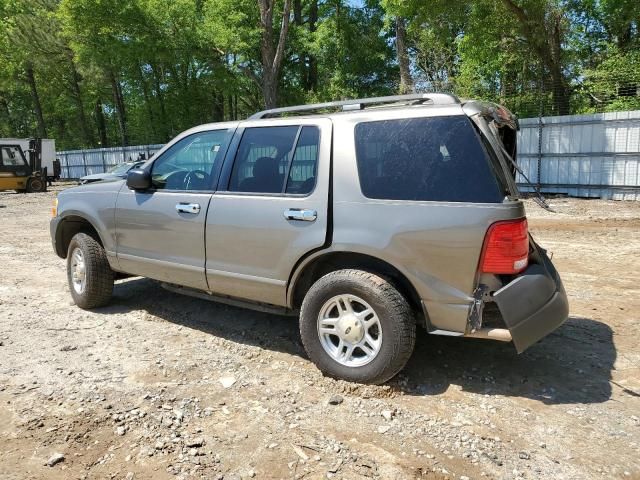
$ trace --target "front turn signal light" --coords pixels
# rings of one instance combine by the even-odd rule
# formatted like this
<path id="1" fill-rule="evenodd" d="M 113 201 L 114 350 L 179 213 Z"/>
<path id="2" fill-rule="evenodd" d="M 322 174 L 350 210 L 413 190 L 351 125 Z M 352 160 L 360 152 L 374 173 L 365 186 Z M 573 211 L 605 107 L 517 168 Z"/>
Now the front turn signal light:
<path id="1" fill-rule="evenodd" d="M 52 210 L 51 208 L 52 217 L 56 217 L 57 215 L 58 200 L 56 197 L 53 201 Z"/>

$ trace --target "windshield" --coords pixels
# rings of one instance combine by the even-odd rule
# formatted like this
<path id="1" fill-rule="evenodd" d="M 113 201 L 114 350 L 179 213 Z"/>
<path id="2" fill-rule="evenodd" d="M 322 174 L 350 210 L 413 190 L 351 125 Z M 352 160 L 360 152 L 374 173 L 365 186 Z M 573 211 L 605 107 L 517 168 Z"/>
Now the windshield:
<path id="1" fill-rule="evenodd" d="M 22 150 L 17 146 L 2 146 L 0 150 L 0 158 L 3 166 L 8 167 L 13 167 L 24 166 L 26 162 L 24 158 Z"/>

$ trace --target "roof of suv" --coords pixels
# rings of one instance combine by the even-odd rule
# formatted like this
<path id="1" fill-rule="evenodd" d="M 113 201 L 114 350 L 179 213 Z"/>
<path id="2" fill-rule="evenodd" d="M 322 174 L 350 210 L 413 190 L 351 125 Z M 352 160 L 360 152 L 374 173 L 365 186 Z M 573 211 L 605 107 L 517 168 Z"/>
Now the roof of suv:
<path id="1" fill-rule="evenodd" d="M 426 93 L 422 94 L 401 95 L 337 101 L 313 104 L 276 108 L 257 112 L 248 119 L 253 120 L 273 118 L 288 114 L 306 114 L 311 116 L 318 115 L 326 116 L 326 112 L 331 110 L 341 112 L 357 112 L 369 108 L 391 108 L 421 106 L 445 106 L 460 105 L 461 101 L 454 95 L 443 93 Z"/>
<path id="2" fill-rule="evenodd" d="M 400 95 L 336 101 L 322 103 L 276 108 L 257 112 L 244 120 L 210 123 L 197 126 L 181 133 L 176 139 L 212 128 L 234 128 L 244 121 L 265 121 L 278 119 L 307 118 L 328 118 L 352 114 L 362 114 L 367 110 L 374 112 L 397 110 L 404 111 L 417 108 L 442 109 L 443 115 L 447 115 L 456 110 L 455 114 L 464 114 L 471 116 L 478 114 L 482 116 L 490 117 L 502 126 L 507 125 L 514 130 L 518 130 L 518 123 L 516 118 L 509 110 L 502 106 L 494 103 L 477 100 L 461 99 L 454 95 L 445 93 L 423 93 L 419 94 Z"/>

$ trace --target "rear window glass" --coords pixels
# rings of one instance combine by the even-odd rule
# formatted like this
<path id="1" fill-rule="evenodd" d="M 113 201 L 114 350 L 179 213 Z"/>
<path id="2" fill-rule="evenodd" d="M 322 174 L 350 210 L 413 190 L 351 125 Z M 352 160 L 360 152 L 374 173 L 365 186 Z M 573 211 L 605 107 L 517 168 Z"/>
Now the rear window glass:
<path id="1" fill-rule="evenodd" d="M 398 200 L 464 202 L 499 203 L 503 197 L 484 149 L 468 118 L 464 116 L 449 116 L 378 121 L 359 123 L 355 129 L 356 155 L 362 193 L 368 198 Z"/>

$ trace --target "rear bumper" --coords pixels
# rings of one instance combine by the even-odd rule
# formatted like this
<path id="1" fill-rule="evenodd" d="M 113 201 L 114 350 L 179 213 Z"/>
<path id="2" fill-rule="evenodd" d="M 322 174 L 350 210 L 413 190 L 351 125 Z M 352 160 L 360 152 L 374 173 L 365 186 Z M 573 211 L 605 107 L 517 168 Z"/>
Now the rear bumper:
<path id="1" fill-rule="evenodd" d="M 567 297 L 560 277 L 544 250 L 533 244 L 536 251 L 532 258 L 539 263 L 533 264 L 515 279 L 494 293 L 493 298 L 499 309 L 505 324 L 510 333 L 516 350 L 520 353 L 556 329 L 568 319 L 569 309 Z"/>

